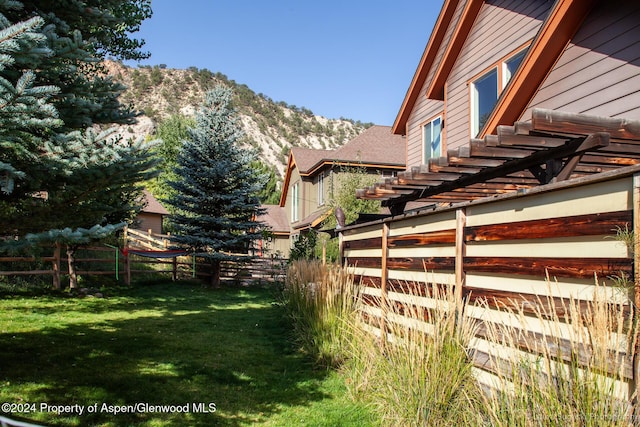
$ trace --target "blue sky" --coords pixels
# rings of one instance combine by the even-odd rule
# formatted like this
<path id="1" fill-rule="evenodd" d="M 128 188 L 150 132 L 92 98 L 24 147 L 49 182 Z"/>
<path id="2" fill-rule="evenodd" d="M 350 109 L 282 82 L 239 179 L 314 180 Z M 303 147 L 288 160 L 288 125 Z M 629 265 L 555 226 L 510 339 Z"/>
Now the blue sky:
<path id="1" fill-rule="evenodd" d="M 396 0 L 392 1 L 336 0 L 313 1 L 275 0 L 152 0 L 153 17 L 143 23 L 135 37 L 144 39 L 151 58 L 141 63 L 145 65 L 165 64 L 169 67 L 183 69 L 193 66 L 223 73 L 229 78 L 277 101 L 308 108 L 315 113 L 330 118 L 342 117 L 383 125 L 393 124 L 443 3 L 443 0 Z"/>

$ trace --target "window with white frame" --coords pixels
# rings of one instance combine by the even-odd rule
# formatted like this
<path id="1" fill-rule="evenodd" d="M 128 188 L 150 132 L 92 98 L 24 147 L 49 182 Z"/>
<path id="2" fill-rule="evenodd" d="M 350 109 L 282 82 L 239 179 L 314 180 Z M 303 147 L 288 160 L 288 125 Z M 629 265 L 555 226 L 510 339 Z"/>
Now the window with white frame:
<path id="1" fill-rule="evenodd" d="M 291 195 L 292 199 L 291 202 L 291 222 L 295 222 L 299 220 L 299 182 L 296 182 L 291 189 Z"/>
<path id="2" fill-rule="evenodd" d="M 470 83 L 471 117 L 471 136 L 474 137 L 478 135 L 493 111 L 500 94 L 507 85 L 517 70 L 523 59 L 526 53 L 526 48 L 502 61 L 474 80 Z"/>
<path id="3" fill-rule="evenodd" d="M 324 205 L 325 201 L 324 200 L 324 192 L 325 194 L 324 185 L 324 172 L 322 172 L 318 175 L 317 182 L 317 202 L 318 206 L 320 206 Z"/>
<path id="4" fill-rule="evenodd" d="M 440 157 L 442 154 L 442 116 L 439 116 L 424 124 L 422 128 L 423 130 L 423 163 L 427 164 L 429 159 Z"/>

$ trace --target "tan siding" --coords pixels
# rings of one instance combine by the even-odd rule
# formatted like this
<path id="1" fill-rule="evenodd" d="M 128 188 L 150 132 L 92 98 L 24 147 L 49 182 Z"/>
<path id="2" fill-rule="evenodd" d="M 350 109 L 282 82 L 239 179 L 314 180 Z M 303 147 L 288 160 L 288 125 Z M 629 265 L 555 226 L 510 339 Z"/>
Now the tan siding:
<path id="1" fill-rule="evenodd" d="M 153 234 L 162 234 L 162 216 L 157 214 L 152 214 L 143 212 L 137 215 L 137 221 L 140 221 L 135 228 L 146 232 L 150 229 Z"/>
<path id="2" fill-rule="evenodd" d="M 468 144 L 470 138 L 469 107 L 469 92 L 468 81 L 497 63 L 518 48 L 534 38 L 544 18 L 548 14 L 550 3 L 543 0 L 534 2 L 506 1 L 499 1 L 487 2 L 482 8 L 447 82 L 446 103 L 447 114 L 446 121 L 448 148 L 456 148 L 463 145 Z"/>
<path id="3" fill-rule="evenodd" d="M 640 106 L 640 6 L 629 2 L 620 2 L 615 8 L 607 4 L 593 11 L 564 52 L 523 115 L 527 118 L 532 108 L 539 107 L 578 113 L 592 114 L 615 117 L 637 117 Z"/>

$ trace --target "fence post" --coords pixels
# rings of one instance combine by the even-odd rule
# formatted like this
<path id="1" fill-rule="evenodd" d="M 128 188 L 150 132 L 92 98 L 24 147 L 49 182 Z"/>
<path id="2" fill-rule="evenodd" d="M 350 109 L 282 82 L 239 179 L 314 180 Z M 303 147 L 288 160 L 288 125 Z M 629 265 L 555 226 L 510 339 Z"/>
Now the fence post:
<path id="1" fill-rule="evenodd" d="M 462 300 L 462 292 L 465 278 L 464 265 L 464 258 L 466 254 L 466 245 L 464 237 L 464 229 L 466 225 L 466 210 L 462 208 L 456 211 L 455 258 L 455 295 L 458 302 Z"/>
<path id="2" fill-rule="evenodd" d="M 176 255 L 174 258 L 173 256 L 172 269 L 172 281 L 176 281 L 177 279 L 177 262 L 178 258 Z"/>
<path id="3" fill-rule="evenodd" d="M 388 268 L 387 264 L 388 258 L 388 238 L 390 227 L 389 222 L 383 222 L 382 230 L 381 247 L 381 309 L 382 311 L 380 323 L 381 335 L 381 345 L 383 348 L 386 344 L 387 338 L 387 317 L 389 305 L 387 288 L 388 274 Z"/>
<path id="4" fill-rule="evenodd" d="M 53 273 L 53 285 L 54 289 L 60 289 L 61 287 L 60 271 L 61 257 L 61 243 L 57 242 L 56 241 L 54 250 Z"/>
<path id="5" fill-rule="evenodd" d="M 633 195 L 632 199 L 633 205 L 633 276 L 634 292 L 634 327 L 638 324 L 640 313 L 639 314 L 640 306 L 640 237 L 640 174 L 633 175 Z M 636 342 L 636 346 L 633 350 L 633 387 L 630 391 L 630 395 L 635 395 L 635 405 L 636 411 L 640 411 L 637 404 L 640 397 L 640 343 Z"/>
<path id="6" fill-rule="evenodd" d="M 128 286 L 132 285 L 131 284 L 131 262 L 130 255 L 128 252 L 124 255 L 125 271 L 125 284 Z"/>

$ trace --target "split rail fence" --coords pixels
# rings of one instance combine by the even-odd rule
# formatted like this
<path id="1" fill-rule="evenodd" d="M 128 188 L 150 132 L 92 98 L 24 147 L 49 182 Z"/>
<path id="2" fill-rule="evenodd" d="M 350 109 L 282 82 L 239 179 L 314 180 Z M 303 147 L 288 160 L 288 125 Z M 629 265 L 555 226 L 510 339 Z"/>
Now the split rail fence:
<path id="1" fill-rule="evenodd" d="M 128 228 L 125 233 L 125 240 L 131 245 L 126 253 L 119 248 L 110 245 L 80 248 L 75 255 L 76 274 L 81 277 L 108 276 L 129 285 L 133 276 L 156 275 L 168 275 L 173 280 L 195 278 L 206 280 L 211 274 L 210 265 L 203 257 L 191 254 L 175 256 L 170 252 L 170 235 L 160 235 Z M 50 276 L 54 288 L 60 288 L 62 282 L 68 275 L 68 259 L 63 247 L 55 246 L 43 256 L 8 256 L 0 257 L 0 277 L 23 276 Z M 275 283 L 283 281 L 286 274 L 286 260 L 277 258 L 251 258 L 243 262 L 223 262 L 221 268 L 221 279 L 222 283 L 242 285 Z"/>
<path id="2" fill-rule="evenodd" d="M 480 325 L 471 344 L 475 371 L 480 382 L 490 388 L 498 384 L 496 360 L 508 352 L 537 357 L 528 344 L 545 339 L 550 330 L 559 336 L 558 358 L 567 363 L 574 356 L 568 344 L 563 348 L 568 328 L 567 308 L 572 298 L 580 307 L 604 292 L 609 300 L 628 313 L 639 302 L 638 286 L 627 288 L 619 284 L 622 277 L 637 285 L 637 258 L 639 254 L 637 238 L 627 245 L 618 236 L 619 232 L 637 232 L 640 227 L 640 167 L 626 172 L 603 173 L 594 178 L 577 179 L 539 187 L 521 192 L 408 214 L 374 222 L 342 228 L 340 235 L 341 252 L 344 261 L 362 282 L 364 298 L 361 313 L 374 333 L 386 338 L 391 323 L 412 327 L 416 323 L 394 308 L 408 302 L 427 311 L 434 308 L 433 287 L 452 287 L 460 301 L 466 301 L 465 312 Z M 623 376 L 616 379 L 616 393 L 620 399 L 627 399 L 635 393 L 638 382 L 637 348 L 615 349 Z M 487 338 L 487 327 L 492 324 L 509 324 L 518 332 L 512 348 L 499 347 Z M 593 349 L 585 345 L 577 359 L 586 363 Z M 524 319 L 508 312 L 505 307 L 524 313 Z M 598 286 L 606 281 L 607 287 Z"/>

